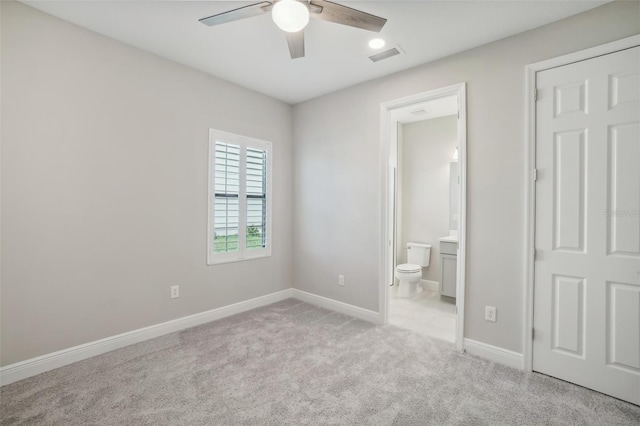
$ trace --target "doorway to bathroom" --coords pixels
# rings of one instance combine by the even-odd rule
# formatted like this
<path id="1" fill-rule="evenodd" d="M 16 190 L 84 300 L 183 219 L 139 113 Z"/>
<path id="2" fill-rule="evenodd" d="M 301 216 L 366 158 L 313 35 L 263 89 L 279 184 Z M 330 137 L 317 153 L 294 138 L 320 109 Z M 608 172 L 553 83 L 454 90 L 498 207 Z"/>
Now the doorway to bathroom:
<path id="1" fill-rule="evenodd" d="M 380 294 L 380 310 L 384 315 L 384 322 L 427 336 L 455 343 L 462 350 L 463 341 L 465 273 L 466 175 L 466 105 L 465 84 L 464 83 L 381 104 L 381 124 L 383 169 L 382 210 L 384 229 L 381 243 Z"/>

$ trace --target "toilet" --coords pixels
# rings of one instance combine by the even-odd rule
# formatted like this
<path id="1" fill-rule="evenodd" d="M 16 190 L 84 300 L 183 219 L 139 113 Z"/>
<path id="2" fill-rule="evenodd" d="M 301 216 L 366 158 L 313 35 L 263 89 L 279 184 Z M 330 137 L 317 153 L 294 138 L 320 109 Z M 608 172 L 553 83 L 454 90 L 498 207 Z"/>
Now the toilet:
<path id="1" fill-rule="evenodd" d="M 430 259 L 431 245 L 411 242 L 407 243 L 407 255 L 408 263 L 397 265 L 395 273 L 395 277 L 399 280 L 398 289 L 398 297 L 406 298 L 414 296 L 417 292 L 417 284 L 422 276 L 422 267 L 429 267 Z"/>

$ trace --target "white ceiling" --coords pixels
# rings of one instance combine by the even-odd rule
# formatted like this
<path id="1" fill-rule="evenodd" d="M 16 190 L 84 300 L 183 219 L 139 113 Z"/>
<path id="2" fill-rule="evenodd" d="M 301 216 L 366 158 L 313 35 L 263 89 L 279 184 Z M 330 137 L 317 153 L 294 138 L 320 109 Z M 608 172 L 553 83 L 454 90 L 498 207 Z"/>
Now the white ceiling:
<path id="1" fill-rule="evenodd" d="M 211 74 L 289 103 L 294 104 L 365 81 L 386 75 L 481 45 L 555 21 L 601 5 L 609 1 L 513 0 L 485 1 L 342 1 L 337 2 L 389 19 L 380 34 L 387 42 L 386 48 L 399 45 L 405 53 L 377 63 L 371 62 L 367 57 L 374 53 L 366 44 L 377 35 L 371 32 L 313 19 L 305 30 L 306 58 L 291 60 L 284 35 L 275 25 L 268 14 L 209 28 L 197 21 L 201 18 L 260 1 L 162 1 L 158 0 L 102 1 L 83 0 L 69 1 L 38 1 L 22 0 L 25 4 L 128 44 Z"/>

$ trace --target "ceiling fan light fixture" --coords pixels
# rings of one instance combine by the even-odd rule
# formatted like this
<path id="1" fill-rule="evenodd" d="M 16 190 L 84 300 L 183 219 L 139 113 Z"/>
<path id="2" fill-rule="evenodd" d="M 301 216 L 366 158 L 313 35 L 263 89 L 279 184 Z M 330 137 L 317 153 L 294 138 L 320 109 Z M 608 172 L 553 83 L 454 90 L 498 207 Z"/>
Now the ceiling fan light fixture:
<path id="1" fill-rule="evenodd" d="M 280 0 L 273 6 L 272 13 L 272 18 L 276 25 L 282 30 L 288 32 L 297 32 L 305 28 L 309 21 L 309 9 L 303 4 L 295 0 Z"/>

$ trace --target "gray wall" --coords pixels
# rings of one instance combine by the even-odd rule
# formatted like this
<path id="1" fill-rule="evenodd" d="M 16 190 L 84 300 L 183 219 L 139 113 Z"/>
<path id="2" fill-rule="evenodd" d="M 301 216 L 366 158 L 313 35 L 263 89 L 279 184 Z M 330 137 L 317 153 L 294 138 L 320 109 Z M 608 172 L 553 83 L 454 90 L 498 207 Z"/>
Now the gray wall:
<path id="1" fill-rule="evenodd" d="M 2 327 L 2 366 L 79 344 L 278 291 L 291 287 L 292 107 L 281 102 L 133 48 L 14 2 L 2 2 L 2 281 L 1 296 Z M 207 267 L 206 263 L 207 187 L 207 155 L 209 127 L 272 141 L 274 154 L 273 256 L 265 259 Z M 182 296 L 174 300 L 169 299 L 169 286 L 179 283 Z"/>
<path id="2" fill-rule="evenodd" d="M 406 243 L 411 242 L 427 243 L 432 245 L 429 267 L 422 269 L 422 279 L 440 282 L 440 265 L 439 238 L 449 235 L 450 162 L 457 144 L 457 116 L 450 116 L 415 122 L 403 125 L 402 138 L 399 142 L 401 157 L 399 168 L 402 176 L 401 183 L 401 232 L 398 250 L 400 263 L 407 263 Z"/>
<path id="3" fill-rule="evenodd" d="M 467 81 L 468 86 L 468 216 L 467 279 L 465 337 L 519 352 L 522 350 L 522 331 L 524 275 L 525 176 L 524 107 L 524 67 L 528 64 L 640 33 L 640 4 L 636 2 L 614 2 L 571 18 L 431 63 L 318 98 L 294 107 L 294 286 L 299 289 L 376 311 L 378 307 L 379 242 L 381 229 L 380 199 L 381 171 L 379 121 L 380 103 L 425 91 Z M 485 304 L 498 307 L 498 322 L 492 323 L 483 320 Z M 346 274 L 346 287 L 337 287 L 337 274 Z"/>

